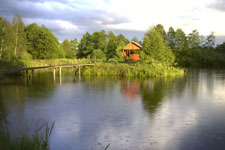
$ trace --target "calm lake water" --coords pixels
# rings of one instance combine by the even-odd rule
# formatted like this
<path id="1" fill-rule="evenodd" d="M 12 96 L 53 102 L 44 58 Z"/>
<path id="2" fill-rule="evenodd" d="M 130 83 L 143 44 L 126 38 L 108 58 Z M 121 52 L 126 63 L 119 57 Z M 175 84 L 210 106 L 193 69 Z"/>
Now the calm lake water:
<path id="1" fill-rule="evenodd" d="M 8 117 L 9 124 L 8 127 L 11 133 L 16 137 L 20 132 L 25 131 L 31 133 L 38 129 L 42 124 L 55 122 L 55 126 L 51 137 L 50 146 L 51 150 L 74 150 L 72 149 L 85 150 L 93 149 L 101 150 L 109 144 L 109 150 L 156 150 L 163 150 L 216 149 L 220 150 L 225 149 L 225 71 L 194 70 L 189 72 L 185 77 L 161 79 L 133 79 L 106 77 L 82 78 L 73 77 L 71 72 L 64 72 L 60 80 L 58 76 L 54 82 L 52 72 L 42 72 L 36 73 L 34 79 L 28 81 L 22 78 L 4 79 L 0 84 L 0 97 L 3 102 L 3 106 L 11 111 Z"/>

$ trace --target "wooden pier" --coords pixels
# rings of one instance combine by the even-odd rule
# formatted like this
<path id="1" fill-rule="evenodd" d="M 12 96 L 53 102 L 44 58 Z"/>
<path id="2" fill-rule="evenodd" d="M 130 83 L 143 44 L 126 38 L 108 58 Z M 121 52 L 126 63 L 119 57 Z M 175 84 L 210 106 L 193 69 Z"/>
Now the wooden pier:
<path id="1" fill-rule="evenodd" d="M 6 73 L 17 72 L 26 71 L 27 77 L 31 77 L 32 76 L 33 78 L 34 74 L 34 71 L 38 69 L 53 69 L 53 77 L 55 81 L 56 69 L 58 69 L 58 75 L 61 76 L 61 69 L 63 68 L 67 68 L 71 67 L 75 68 L 75 72 L 78 68 L 78 73 L 79 77 L 81 73 L 80 71 L 80 67 L 85 66 L 94 66 L 94 64 L 66 64 L 62 65 L 58 65 L 50 66 L 32 67 L 24 68 L 11 69 L 0 72 L 1 73 Z"/>

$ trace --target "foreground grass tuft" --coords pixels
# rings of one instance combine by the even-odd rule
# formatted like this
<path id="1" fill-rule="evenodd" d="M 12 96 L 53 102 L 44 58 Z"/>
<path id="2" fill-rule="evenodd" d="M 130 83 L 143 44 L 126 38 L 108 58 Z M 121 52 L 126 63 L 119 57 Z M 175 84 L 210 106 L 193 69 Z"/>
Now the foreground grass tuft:
<path id="1" fill-rule="evenodd" d="M 47 123 L 43 126 L 36 132 L 33 135 L 29 136 L 28 134 L 24 133 L 21 134 L 21 136 L 15 139 L 12 138 L 7 130 L 0 129 L 0 150 L 48 150 L 49 148 L 49 142 L 52 131 L 54 127 L 54 122 L 50 127 Z M 40 131 L 43 130 L 44 132 Z"/>

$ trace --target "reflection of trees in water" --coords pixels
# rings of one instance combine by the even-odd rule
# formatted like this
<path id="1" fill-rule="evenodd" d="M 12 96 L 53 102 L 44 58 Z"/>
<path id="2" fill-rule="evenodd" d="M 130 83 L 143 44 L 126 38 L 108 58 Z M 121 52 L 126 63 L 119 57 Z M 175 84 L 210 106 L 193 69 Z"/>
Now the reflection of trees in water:
<path id="1" fill-rule="evenodd" d="M 28 89 L 27 87 L 28 93 L 28 97 L 35 98 L 33 99 L 42 98 L 48 99 L 47 98 L 52 96 L 55 89 L 57 85 L 54 82 L 53 77 L 53 73 L 51 72 L 37 72 L 34 77 L 34 78 L 29 80 L 27 86 L 28 84 Z"/>
<path id="2" fill-rule="evenodd" d="M 107 90 L 109 90 L 113 91 L 116 85 L 115 83 L 119 81 L 119 78 L 118 77 L 110 76 L 101 76 L 97 77 L 91 76 L 83 76 L 81 80 L 83 82 L 83 86 L 84 86 L 86 91 L 89 92 L 90 90 L 93 91 L 103 93 Z"/>
<path id="3" fill-rule="evenodd" d="M 0 95 L 2 104 L 2 108 L 3 106 L 5 110 L 9 110 L 10 108 L 8 107 L 15 107 L 13 108 L 18 109 L 18 112 L 22 112 L 24 110 L 24 106 L 25 100 L 27 96 L 27 91 L 25 87 L 17 84 L 18 85 L 3 85 L 5 86 L 0 85 Z"/>
<path id="4" fill-rule="evenodd" d="M 0 84 L 0 110 L 4 109 L 5 112 L 10 112 L 7 116 L 7 121 L 9 121 L 9 130 L 13 135 L 14 136 L 20 135 L 20 132 L 24 130 L 29 130 L 29 133 L 32 128 L 34 125 L 34 129 L 38 129 L 37 128 L 36 126 L 40 127 L 37 120 L 23 120 L 26 119 L 25 115 L 26 115 L 25 111 L 26 111 L 25 105 L 29 99 L 29 103 L 35 103 L 34 106 L 37 103 L 41 103 L 41 100 L 49 100 L 52 95 L 54 90 L 56 86 L 54 83 L 52 73 L 48 73 L 38 72 L 35 75 L 33 79 L 29 79 L 27 83 L 27 77 L 17 77 L 7 78 L 1 81 Z M 32 124 L 33 121 L 35 121 L 36 122 Z"/>
<path id="5" fill-rule="evenodd" d="M 187 80 L 188 80 L 187 85 L 188 90 L 190 90 L 189 93 L 189 95 L 196 96 L 197 96 L 197 95 L 199 88 L 199 77 L 200 79 L 199 74 L 201 73 L 200 70 L 190 70 L 188 71 Z"/>
<path id="6" fill-rule="evenodd" d="M 140 88 L 142 97 L 142 102 L 145 110 L 153 114 L 161 104 L 164 98 L 172 95 L 170 94 L 173 93 L 174 87 L 174 81 L 175 79 L 168 78 L 166 79 L 160 79 L 148 80 L 144 80 L 141 84 Z"/>
<path id="7" fill-rule="evenodd" d="M 10 107 L 13 107 L 14 110 L 19 113 L 22 114 L 24 109 L 24 105 L 27 97 L 30 97 L 34 99 L 41 98 L 45 98 L 49 97 L 53 94 L 52 92 L 54 91 L 55 87 L 53 80 L 52 73 L 46 72 L 39 72 L 41 73 L 36 73 L 33 79 L 29 79 L 28 81 L 26 77 L 13 77 L 7 78 L 1 81 L 0 86 L 0 99 L 2 103 L 2 108 L 3 106 L 6 110 L 10 110 Z"/>
<path id="8" fill-rule="evenodd" d="M 216 75 L 214 71 L 212 70 L 206 70 L 192 69 L 194 70 L 189 70 L 187 74 L 187 78 L 186 80 L 188 81 L 186 85 L 187 85 L 188 95 L 190 95 L 194 97 L 198 96 L 199 93 L 203 92 L 207 92 L 211 93 L 213 91 L 214 87 L 214 83 Z"/>

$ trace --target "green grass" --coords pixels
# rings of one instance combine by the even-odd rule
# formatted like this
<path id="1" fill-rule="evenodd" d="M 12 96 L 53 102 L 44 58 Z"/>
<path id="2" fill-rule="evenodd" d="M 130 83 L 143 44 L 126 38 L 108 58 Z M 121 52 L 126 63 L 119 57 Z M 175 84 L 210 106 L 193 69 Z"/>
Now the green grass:
<path id="1" fill-rule="evenodd" d="M 58 65 L 67 64 L 79 64 L 92 62 L 86 59 L 69 59 L 63 58 L 65 59 L 40 59 L 32 60 L 30 66 L 28 67 L 32 67 L 45 66 Z"/>
<path id="2" fill-rule="evenodd" d="M 99 60 L 83 59 L 55 59 L 53 60 L 32 60 L 31 65 L 31 67 L 40 66 L 56 65 L 65 64 L 75 64 L 94 63 L 95 65 L 96 66 L 91 66 L 81 67 L 81 71 L 82 75 L 97 76 L 120 76 L 141 77 L 167 77 L 184 75 L 184 70 L 180 68 L 178 68 L 171 66 L 164 65 L 160 63 L 153 63 L 155 64 L 150 63 L 150 64 L 142 62 L 127 62 L 125 63 L 121 61 L 112 60 L 108 62 L 98 61 Z"/>
<path id="3" fill-rule="evenodd" d="M 113 62 L 109 63 L 96 63 L 95 66 L 91 66 L 83 67 L 81 68 L 81 72 L 83 75 L 100 76 L 108 76 L 108 75 L 113 76 L 117 76 L 136 77 L 167 77 L 184 75 L 184 70 L 179 68 L 171 67 L 173 66 L 168 66 L 160 64 L 155 64 L 135 63 L 127 63 L 117 62 L 111 63 Z"/>
<path id="4" fill-rule="evenodd" d="M 12 138 L 6 126 L 7 126 L 6 116 L 9 114 L 7 112 L 1 108 L 0 109 L 0 150 L 48 150 L 49 148 L 49 143 L 50 137 L 54 127 L 54 122 L 53 124 L 49 126 L 49 124 L 45 124 L 35 131 L 32 135 L 28 135 L 28 134 L 24 132 L 20 136 L 16 138 Z"/>
<path id="5" fill-rule="evenodd" d="M 107 62 L 105 62 L 101 60 L 81 59 L 52 59 L 48 60 L 47 59 L 43 60 L 31 60 L 31 61 L 27 67 L 49 66 L 53 65 L 70 64 L 78 64 L 93 63 L 96 65 L 94 66 L 81 67 L 81 71 L 82 75 L 97 76 L 120 76 L 141 77 L 162 77 L 177 76 L 184 75 L 184 69 L 179 68 L 171 66 L 160 64 L 162 63 L 156 63 L 136 62 L 124 62 L 116 60 L 110 60 Z"/>
<path id="6" fill-rule="evenodd" d="M 34 133 L 31 136 L 25 133 L 22 133 L 21 136 L 15 139 L 11 137 L 8 131 L 6 130 L 1 129 L 0 132 L 0 150 L 48 150 L 49 148 L 49 142 L 50 138 L 54 125 L 54 123 L 50 126 L 47 124 L 43 126 L 41 130 L 44 130 L 41 132 L 42 131 L 38 131 Z"/>

